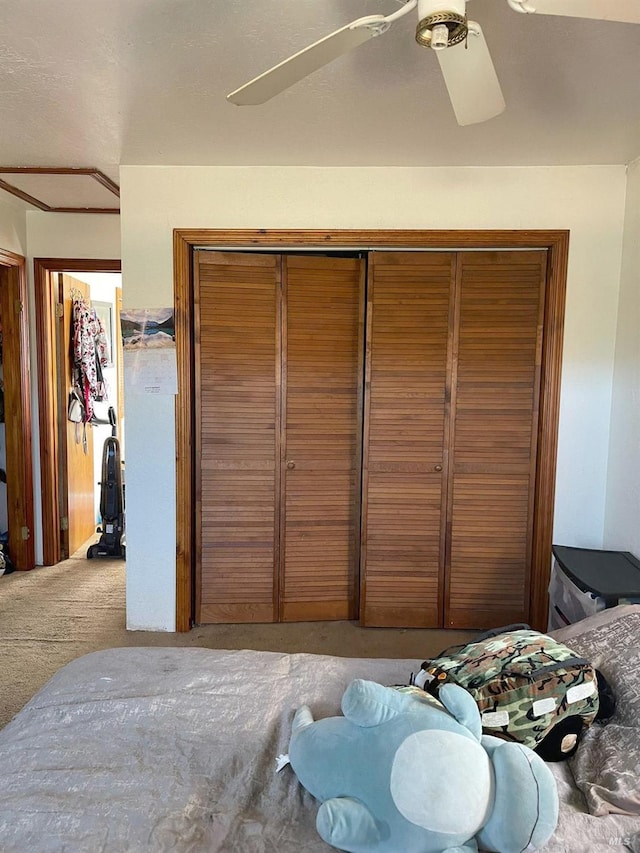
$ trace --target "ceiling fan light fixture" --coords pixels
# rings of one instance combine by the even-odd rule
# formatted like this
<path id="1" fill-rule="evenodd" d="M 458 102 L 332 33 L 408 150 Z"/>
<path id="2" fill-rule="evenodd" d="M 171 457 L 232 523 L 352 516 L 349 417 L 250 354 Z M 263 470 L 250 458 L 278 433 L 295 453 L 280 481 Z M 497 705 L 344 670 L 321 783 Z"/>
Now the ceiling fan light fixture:
<path id="1" fill-rule="evenodd" d="M 446 49 L 449 42 L 449 30 L 446 24 L 442 23 L 434 26 L 431 31 L 431 48 L 434 50 Z"/>
<path id="2" fill-rule="evenodd" d="M 435 50 L 439 50 L 453 46 L 465 40 L 468 31 L 466 15 L 450 11 L 441 11 L 427 15 L 419 21 L 416 30 L 416 40 L 420 45 L 430 47 Z"/>

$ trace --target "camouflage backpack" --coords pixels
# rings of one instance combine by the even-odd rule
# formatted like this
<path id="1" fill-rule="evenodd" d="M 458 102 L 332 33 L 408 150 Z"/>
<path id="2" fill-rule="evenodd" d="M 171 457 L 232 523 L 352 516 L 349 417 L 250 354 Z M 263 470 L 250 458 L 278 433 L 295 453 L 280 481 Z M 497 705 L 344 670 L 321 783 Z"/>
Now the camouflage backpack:
<path id="1" fill-rule="evenodd" d="M 533 749 L 539 746 L 554 727 L 575 732 L 570 749 L 562 747 L 557 757 L 545 760 L 557 760 L 575 751 L 579 737 L 593 722 L 598 712 L 598 685 L 595 670 L 587 660 L 577 656 L 563 644 L 526 626 L 508 626 L 485 634 L 471 643 L 446 649 L 435 659 L 423 663 L 421 671 L 412 679 L 412 683 L 437 697 L 440 686 L 452 682 L 466 689 L 476 700 L 482 719 L 483 733 L 521 743 Z"/>

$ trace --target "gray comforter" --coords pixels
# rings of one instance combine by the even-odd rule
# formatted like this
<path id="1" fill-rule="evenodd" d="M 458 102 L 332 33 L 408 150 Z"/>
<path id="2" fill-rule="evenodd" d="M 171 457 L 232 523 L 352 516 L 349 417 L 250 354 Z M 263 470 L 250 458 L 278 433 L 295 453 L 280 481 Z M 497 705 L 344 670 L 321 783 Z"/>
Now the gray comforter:
<path id="1" fill-rule="evenodd" d="M 365 677 L 388 684 L 403 683 L 421 660 L 412 661 L 356 659 L 256 652 L 195 649 L 128 648 L 98 652 L 79 659 L 62 669 L 0 733 L 0 850 L 4 853 L 60 851 L 181 851 L 237 851 L 241 853 L 319 853 L 330 850 L 315 833 L 316 802 L 301 787 L 289 767 L 275 774 L 275 756 L 287 751 L 292 713 L 301 703 L 309 703 L 317 717 L 337 713 L 342 692 L 353 677 Z M 613 852 L 634 849 L 633 835 L 640 832 L 640 818 L 623 815 L 591 816 L 566 764 L 554 767 L 562 801 L 560 826 L 546 853 Z M 615 623 L 638 614 L 624 612 L 597 642 L 616 642 Z M 576 639 L 582 653 L 587 652 L 589 629 Z"/>

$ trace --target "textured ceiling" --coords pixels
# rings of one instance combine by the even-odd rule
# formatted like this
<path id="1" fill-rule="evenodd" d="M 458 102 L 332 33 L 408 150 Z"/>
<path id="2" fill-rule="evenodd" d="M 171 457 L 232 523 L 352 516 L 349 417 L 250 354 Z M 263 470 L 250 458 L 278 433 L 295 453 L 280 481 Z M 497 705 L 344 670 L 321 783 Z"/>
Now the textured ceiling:
<path id="1" fill-rule="evenodd" d="M 640 155 L 640 26 L 516 14 L 504 0 L 470 0 L 467 13 L 482 24 L 506 96 L 507 112 L 486 124 L 461 128 L 456 124 L 434 55 L 414 42 L 415 17 L 411 13 L 380 38 L 374 39 L 262 106 L 239 108 L 225 102 L 225 94 L 287 56 L 359 16 L 397 10 L 394 0 L 145 0 L 0 0 L 2 35 L 0 50 L 0 166 L 94 166 L 118 181 L 118 164 L 225 165 L 510 165 L 627 163 Z"/>

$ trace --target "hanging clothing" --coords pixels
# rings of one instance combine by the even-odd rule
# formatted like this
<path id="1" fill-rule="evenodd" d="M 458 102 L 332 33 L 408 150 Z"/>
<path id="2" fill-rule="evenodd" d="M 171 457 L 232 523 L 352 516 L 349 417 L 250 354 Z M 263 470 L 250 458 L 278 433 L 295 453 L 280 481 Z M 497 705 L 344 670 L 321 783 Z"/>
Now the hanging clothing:
<path id="1" fill-rule="evenodd" d="M 84 298 L 76 297 L 73 301 L 73 354 L 74 382 L 84 402 L 84 422 L 89 422 L 93 415 L 93 402 L 103 400 L 107 397 L 107 391 L 103 376 L 102 368 L 108 364 L 106 334 L 103 326 L 95 311 Z"/>

